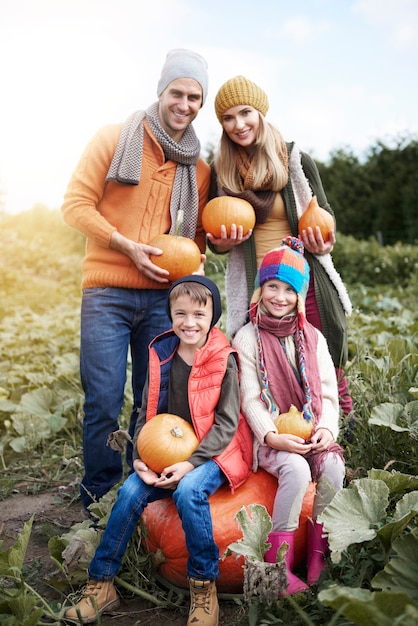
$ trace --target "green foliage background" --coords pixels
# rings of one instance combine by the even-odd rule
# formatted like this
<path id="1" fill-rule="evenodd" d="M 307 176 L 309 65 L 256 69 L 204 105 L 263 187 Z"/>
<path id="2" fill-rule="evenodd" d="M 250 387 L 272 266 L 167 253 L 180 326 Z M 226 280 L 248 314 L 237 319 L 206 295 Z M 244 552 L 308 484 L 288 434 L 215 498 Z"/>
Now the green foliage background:
<path id="1" fill-rule="evenodd" d="M 80 285 L 84 238 L 63 224 L 60 213 L 38 205 L 33 210 L 1 219 L 0 261 L 2 269 L 0 281 L 0 500 L 8 499 L 16 487 L 29 493 L 80 478 L 82 470 L 81 432 L 83 398 L 78 371 Z M 349 475 L 354 480 L 374 481 L 370 488 L 371 500 L 380 492 L 383 475 L 370 476 L 370 470 L 395 471 L 412 476 L 418 476 L 418 445 L 417 384 L 418 368 L 417 341 L 418 247 L 412 243 L 381 247 L 375 238 L 358 240 L 353 236 L 340 235 L 332 257 L 347 286 L 355 309 L 349 320 L 349 360 L 346 370 L 354 401 L 357 421 L 351 441 L 343 440 Z M 342 582 L 349 589 L 355 586 L 370 592 L 371 581 L 381 570 L 385 556 L 376 539 L 365 546 L 347 546 L 341 563 L 330 568 L 327 590 L 320 603 L 316 595 L 300 600 L 294 607 L 291 600 L 276 607 L 245 607 L 247 624 L 324 623 L 343 605 L 371 605 L 370 596 L 353 600 L 352 591 L 340 592 Z M 208 250 L 207 273 L 219 286 L 223 295 L 226 257 L 212 255 Z M 395 514 L 396 492 L 388 498 L 388 508 L 375 523 L 384 528 Z M 130 411 L 130 391 L 127 387 L 125 410 L 121 417 L 122 427 Z M 364 623 L 347 616 L 332 619 L 334 624 Z M 136 556 L 133 569 L 124 574 L 131 581 L 138 561 Z M 417 624 L 413 616 L 410 621 L 399 620 L 398 624 Z M 408 530 L 417 525 L 412 518 L 408 518 Z M 337 583 L 338 593 L 329 590 Z M 400 612 L 406 604 L 402 599 Z"/>

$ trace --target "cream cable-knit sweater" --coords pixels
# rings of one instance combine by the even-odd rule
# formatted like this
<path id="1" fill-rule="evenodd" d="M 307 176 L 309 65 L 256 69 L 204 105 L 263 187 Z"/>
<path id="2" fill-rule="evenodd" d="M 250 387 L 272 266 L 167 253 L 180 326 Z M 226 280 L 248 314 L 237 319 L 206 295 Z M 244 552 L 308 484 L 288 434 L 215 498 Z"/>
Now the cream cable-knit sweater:
<path id="1" fill-rule="evenodd" d="M 267 433 L 272 431 L 277 432 L 274 421 L 279 412 L 271 414 L 264 403 L 260 398 L 260 391 L 262 387 L 261 373 L 259 368 L 257 344 L 253 323 L 249 322 L 238 331 L 232 342 L 233 347 L 237 350 L 240 360 L 240 381 L 241 409 L 254 435 L 254 453 L 253 470 L 256 471 L 258 464 L 258 449 L 263 444 Z M 338 389 L 335 371 L 331 356 L 329 352 L 325 338 L 317 329 L 318 338 L 317 349 L 317 355 L 322 386 L 323 398 L 322 414 L 316 428 L 327 428 L 333 435 L 335 441 L 337 440 L 339 429 Z"/>

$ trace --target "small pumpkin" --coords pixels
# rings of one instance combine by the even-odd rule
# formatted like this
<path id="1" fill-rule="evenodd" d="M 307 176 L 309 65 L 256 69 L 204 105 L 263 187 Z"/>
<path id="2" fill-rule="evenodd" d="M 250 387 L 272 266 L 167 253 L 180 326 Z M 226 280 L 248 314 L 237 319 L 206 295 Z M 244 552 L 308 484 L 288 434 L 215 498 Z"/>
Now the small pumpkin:
<path id="1" fill-rule="evenodd" d="M 169 272 L 169 280 L 173 282 L 187 275 L 192 274 L 198 270 L 201 262 L 201 253 L 199 248 L 195 242 L 191 239 L 180 235 L 184 215 L 184 211 L 180 209 L 177 215 L 175 234 L 160 234 L 153 238 L 148 244 L 154 247 L 162 249 L 162 255 L 150 255 L 150 260 L 160 268 L 165 269 Z"/>
<path id="2" fill-rule="evenodd" d="M 299 219 L 298 228 L 299 238 L 303 230 L 304 230 L 310 227 L 314 230 L 317 225 L 320 229 L 324 242 L 328 241 L 330 237 L 330 233 L 335 229 L 335 225 L 333 216 L 319 205 L 316 196 L 314 196 L 309 203 L 308 206 Z"/>
<path id="3" fill-rule="evenodd" d="M 283 413 L 278 415 L 274 422 L 279 434 L 291 434 L 302 438 L 306 440 L 310 438 L 313 428 L 313 420 L 308 421 L 303 417 L 303 413 L 298 410 L 294 405 L 291 405 L 287 413 Z"/>
<path id="4" fill-rule="evenodd" d="M 244 199 L 231 196 L 221 196 L 211 199 L 205 206 L 202 213 L 202 224 L 205 231 L 210 233 L 218 238 L 221 236 L 221 225 L 225 225 L 228 237 L 230 236 L 232 223 L 243 227 L 243 234 L 246 235 L 250 229 L 253 229 L 255 222 L 255 213 L 251 204 Z"/>
<path id="5" fill-rule="evenodd" d="M 197 447 L 199 443 L 192 426 L 179 416 L 167 413 L 161 413 L 146 422 L 140 431 L 137 440 L 137 451 L 142 461 L 151 469 L 157 473 L 160 474 L 164 468 L 178 462 L 183 461 L 189 458 Z"/>
<path id="6" fill-rule="evenodd" d="M 154 560 L 160 575 L 172 584 L 182 588 L 188 589 L 187 568 L 188 555 L 182 526 L 172 497 L 150 503 L 146 508 L 142 517 L 147 530 L 144 540 L 144 549 L 155 554 Z M 228 485 L 224 484 L 214 495 L 209 498 L 214 538 L 222 557 L 230 544 L 242 538 L 242 532 L 234 518 L 242 506 L 246 507 L 250 504 L 260 504 L 265 506 L 269 514 L 272 514 L 277 487 L 277 478 L 269 474 L 261 468 L 256 473 L 252 473 L 244 483 L 232 493 Z M 220 576 L 217 582 L 217 588 L 220 593 L 242 593 L 244 573 L 243 567 L 244 563 L 243 557 L 238 557 L 233 553 L 219 561 Z M 295 532 L 295 566 L 301 564 L 306 554 L 306 538 L 308 521 L 311 517 L 316 484 L 310 483 L 304 498 L 298 528 Z"/>

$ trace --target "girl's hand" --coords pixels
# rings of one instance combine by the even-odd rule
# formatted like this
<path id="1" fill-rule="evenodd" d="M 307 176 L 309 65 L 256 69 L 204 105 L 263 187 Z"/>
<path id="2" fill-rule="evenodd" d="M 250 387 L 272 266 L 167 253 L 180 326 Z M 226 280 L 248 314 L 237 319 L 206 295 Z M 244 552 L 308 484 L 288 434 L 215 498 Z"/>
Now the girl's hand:
<path id="1" fill-rule="evenodd" d="M 211 244 L 215 247 L 217 252 L 222 254 L 230 251 L 234 247 L 249 239 L 253 231 L 250 229 L 246 235 L 243 234 L 243 226 L 241 225 L 232 224 L 231 229 L 230 236 L 228 237 L 225 224 L 221 226 L 221 237 L 217 238 L 210 233 L 207 233 L 207 237 Z"/>
<path id="2" fill-rule="evenodd" d="M 328 429 L 324 428 L 320 428 L 311 436 L 312 452 L 319 453 L 327 450 L 334 441 L 333 435 Z"/>
<path id="3" fill-rule="evenodd" d="M 318 226 L 313 229 L 310 227 L 299 234 L 299 237 L 302 241 L 305 247 L 310 253 L 319 255 L 323 255 L 331 252 L 333 248 L 336 241 L 335 233 L 333 230 L 330 234 L 330 237 L 328 241 L 324 242 L 320 228 Z"/>
<path id="4" fill-rule="evenodd" d="M 162 471 L 160 476 L 154 485 L 161 488 L 174 490 L 184 475 L 194 469 L 194 467 L 191 463 L 187 461 L 182 461 L 184 462 L 179 462 L 167 467 Z"/>
<path id="5" fill-rule="evenodd" d="M 312 443 L 306 443 L 303 438 L 289 434 L 279 434 L 272 431 L 267 434 L 265 438 L 265 441 L 271 448 L 304 455 L 308 453 L 312 448 Z"/>
<path id="6" fill-rule="evenodd" d="M 152 486 L 156 483 L 159 477 L 157 473 L 150 469 L 148 467 L 142 460 L 136 459 L 133 463 L 133 469 L 145 484 Z"/>

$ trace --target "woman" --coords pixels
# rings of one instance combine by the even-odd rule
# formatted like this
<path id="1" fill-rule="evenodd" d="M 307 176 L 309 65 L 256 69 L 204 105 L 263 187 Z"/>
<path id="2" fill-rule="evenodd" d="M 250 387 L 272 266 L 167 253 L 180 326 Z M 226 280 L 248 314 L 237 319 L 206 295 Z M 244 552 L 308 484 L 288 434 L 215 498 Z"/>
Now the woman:
<path id="1" fill-rule="evenodd" d="M 237 224 L 228 238 L 225 229 L 219 239 L 208 233 L 209 246 L 217 253 L 230 252 L 226 277 L 227 307 L 227 333 L 232 336 L 248 321 L 249 300 L 253 290 L 257 268 L 264 255 L 286 237 L 299 235 L 304 245 L 311 276 L 306 302 L 306 318 L 325 335 L 337 374 L 340 405 L 350 424 L 353 418 L 353 408 L 343 369 L 348 355 L 346 314 L 351 314 L 351 302 L 341 278 L 334 268 L 330 254 L 335 243 L 335 232 L 325 243 L 318 228 L 298 234 L 298 220 L 314 194 L 322 208 L 334 215 L 328 203 L 316 165 L 311 157 L 300 151 L 294 143 L 286 143 L 278 130 L 264 119 L 269 107 L 267 95 L 257 84 L 242 76 L 236 76 L 222 85 L 215 98 L 215 111 L 223 129 L 220 145 L 213 164 L 210 197 L 229 195 L 243 198 L 253 205 L 256 215 L 256 224 L 253 232 L 243 235 L 242 227 Z"/>

